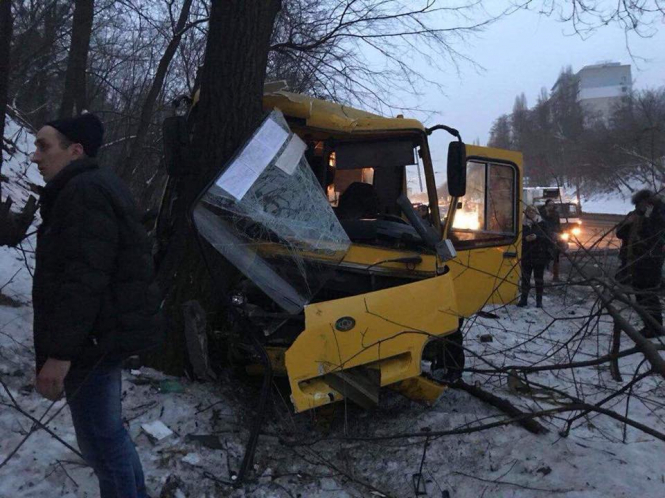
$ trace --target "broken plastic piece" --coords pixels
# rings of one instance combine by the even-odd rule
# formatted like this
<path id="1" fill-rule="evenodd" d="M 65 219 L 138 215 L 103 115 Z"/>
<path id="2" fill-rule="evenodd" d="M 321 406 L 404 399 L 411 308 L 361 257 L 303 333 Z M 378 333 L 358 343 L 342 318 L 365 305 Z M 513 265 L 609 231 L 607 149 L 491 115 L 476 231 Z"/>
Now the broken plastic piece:
<path id="1" fill-rule="evenodd" d="M 149 436 L 155 440 L 160 441 L 168 437 L 173 434 L 173 431 L 168 428 L 164 423 L 159 420 L 156 420 L 151 422 L 142 424 L 141 427 L 144 432 Z"/>

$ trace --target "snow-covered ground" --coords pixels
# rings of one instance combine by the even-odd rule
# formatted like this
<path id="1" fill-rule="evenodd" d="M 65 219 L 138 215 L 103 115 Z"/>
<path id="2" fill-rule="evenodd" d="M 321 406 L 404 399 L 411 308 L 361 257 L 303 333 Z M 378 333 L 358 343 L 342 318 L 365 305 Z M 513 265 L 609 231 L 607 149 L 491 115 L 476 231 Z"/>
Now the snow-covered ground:
<path id="1" fill-rule="evenodd" d="M 634 209 L 630 201 L 632 193 L 619 190 L 609 193 L 598 193 L 582 200 L 582 209 L 584 213 L 611 214 L 617 214 L 624 215 Z"/>
<path id="2" fill-rule="evenodd" d="M 638 179 L 634 179 L 629 181 L 632 190 L 622 186 L 610 192 L 600 192 L 587 195 L 582 198 L 582 210 L 584 213 L 624 215 L 634 209 L 631 203 L 631 198 L 634 193 L 639 190 L 645 188 L 653 189 L 653 185 L 648 185 Z M 663 197 L 665 193 L 662 186 L 656 191 Z"/>
<path id="3" fill-rule="evenodd" d="M 449 388 L 432 408 L 423 406 L 384 390 L 379 407 L 367 412 L 340 403 L 327 430 L 327 418 L 320 414 L 291 414 L 285 394 L 275 389 L 255 461 L 255 480 L 238 490 L 215 482 L 214 478 L 229 481 L 241 462 L 259 387 L 229 373 L 219 384 L 204 384 L 178 379 L 176 384 L 155 371 L 144 369 L 139 373 L 124 372 L 124 415 L 143 462 L 150 490 L 157 496 L 168 476 L 178 475 L 184 497 L 227 496 L 414 496 L 412 475 L 419 472 L 424 450 L 423 437 L 366 441 L 352 438 L 447 430 L 497 421 L 506 415 L 463 392 Z M 566 439 L 558 434 L 564 423 L 555 418 L 541 419 L 550 432 L 536 436 L 513 424 L 477 433 L 431 438 L 423 467 L 428 496 L 477 497 L 484 496 L 665 497 L 665 442 L 603 416 L 593 415 L 580 419 Z M 474 318 L 466 326 L 466 346 L 480 356 L 468 358 L 468 367 L 483 368 L 492 365 L 565 362 L 575 353 L 577 361 L 606 353 L 612 328 L 605 318 L 590 327 L 560 351 L 555 350 L 582 327 L 594 303 L 582 295 L 561 289 L 548 292 L 543 310 L 510 306 L 493 310 L 499 319 Z M 43 430 L 33 434 L 0 471 L 0 497 L 96 496 L 96 481 L 91 471 L 73 453 Z M 57 414 L 47 426 L 68 444 L 76 445 L 68 411 L 60 401 L 51 407 L 33 391 L 30 290 L 30 279 L 21 275 L 2 291 L 25 303 L 19 307 L 0 306 L 0 374 L 21 409 L 39 419 Z M 599 399 L 622 385 L 612 380 L 606 366 L 529 375 L 530 381 L 554 386 L 588 400 Z M 628 416 L 665 432 L 665 390 L 662 381 L 652 376 L 635 387 Z M 523 392 L 501 378 L 465 373 L 465 380 L 532 410 L 561 407 L 568 399 L 537 392 Z M 1 462 L 29 433 L 32 421 L 11 407 L 8 392 L 0 393 Z M 160 420 L 174 433 L 158 442 L 150 438 L 140 426 Z M 0 266 L 17 268 L 24 264 L 17 251 L 1 248 Z M 620 361 L 627 382 L 641 357 L 637 354 Z M 624 415 L 625 400 L 607 406 Z M 491 333 L 494 342 L 480 343 L 480 335 Z M 281 443 L 280 438 L 302 443 L 293 447 Z M 191 436 L 206 435 L 206 445 Z"/>
<path id="4" fill-rule="evenodd" d="M 237 489 L 225 484 L 240 467 L 260 387 L 230 372 L 217 383 L 201 383 L 167 377 L 149 369 L 124 373 L 124 416 L 143 463 L 150 492 L 157 497 L 170 475 L 178 478 L 176 495 L 197 498 L 222 496 L 293 497 L 328 497 L 415 496 L 413 475 L 422 471 L 428 496 L 462 498 L 495 497 L 665 497 L 665 442 L 603 415 L 591 414 L 575 422 L 567 438 L 559 434 L 571 412 L 539 420 L 550 431 L 536 436 L 515 423 L 469 434 L 430 437 L 424 459 L 425 437 L 390 438 L 386 436 L 467 428 L 504 419 L 508 416 L 460 390 L 448 389 L 433 407 L 425 407 L 388 390 L 381 391 L 380 405 L 369 412 L 341 403 L 332 415 L 324 411 L 294 415 L 289 407 L 288 394 L 275 383 L 250 482 Z M 46 421 L 50 430 L 66 443 L 76 446 L 68 410 L 61 401 L 52 406 L 33 391 L 32 309 L 30 299 L 32 256 L 30 239 L 20 249 L 0 248 L 0 286 L 6 299 L 0 305 L 0 377 L 8 390 L 0 388 L 0 498 L 29 497 L 97 497 L 97 484 L 93 473 L 74 453 L 42 429 L 30 434 L 33 418 Z M 475 317 L 466 323 L 467 368 L 478 369 L 511 365 L 563 363 L 597 358 L 608 351 L 612 329 L 607 317 L 591 318 L 594 301 L 587 291 L 572 286 L 547 288 L 544 308 L 486 307 L 497 316 Z M 619 360 L 625 382 L 613 381 L 606 365 L 529 374 L 528 381 L 553 387 L 594 403 L 625 385 L 636 370 L 646 371 L 639 353 Z M 562 409 L 570 400 L 505 376 L 468 372 L 463 379 L 512 402 L 523 410 Z M 604 406 L 665 433 L 665 384 L 653 375 L 634 386 L 628 407 L 623 395 Z M 37 183 L 34 170 L 16 157 L 11 161 L 12 175 Z M 145 427 L 159 421 L 173 432 L 159 441 L 147 435 Z M 27 184 L 10 192 L 24 202 Z M 492 342 L 480 342 L 481 335 L 492 335 Z M 623 339 L 622 349 L 633 346 Z M 24 439 L 15 454 L 6 460 Z"/>

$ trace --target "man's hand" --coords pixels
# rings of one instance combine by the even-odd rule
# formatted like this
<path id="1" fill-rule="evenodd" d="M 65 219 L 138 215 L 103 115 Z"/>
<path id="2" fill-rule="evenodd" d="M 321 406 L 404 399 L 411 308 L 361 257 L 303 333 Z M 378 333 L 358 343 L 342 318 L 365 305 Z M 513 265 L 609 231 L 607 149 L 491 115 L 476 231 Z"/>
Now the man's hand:
<path id="1" fill-rule="evenodd" d="M 534 234 L 531 234 L 526 236 L 526 240 L 530 242 L 531 241 L 535 240 L 538 237 Z"/>
<path id="2" fill-rule="evenodd" d="M 71 366 L 71 362 L 49 358 L 45 363 L 38 375 L 36 381 L 36 390 L 44 397 L 50 400 L 55 401 L 61 397 L 64 389 L 64 380 Z"/>

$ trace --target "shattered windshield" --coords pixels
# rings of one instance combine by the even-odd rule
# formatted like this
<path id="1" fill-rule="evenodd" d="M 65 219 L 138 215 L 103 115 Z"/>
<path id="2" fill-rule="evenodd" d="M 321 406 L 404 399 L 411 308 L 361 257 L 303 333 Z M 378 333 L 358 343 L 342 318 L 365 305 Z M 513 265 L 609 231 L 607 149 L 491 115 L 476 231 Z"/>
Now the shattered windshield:
<path id="1" fill-rule="evenodd" d="M 343 259 L 351 243 L 335 215 L 321 187 L 304 156 L 306 145 L 290 130 L 280 111 L 273 111 L 212 184 L 201 196 L 193 211 L 193 219 L 199 234 L 288 313 L 299 313 L 332 274 L 336 265 Z"/>

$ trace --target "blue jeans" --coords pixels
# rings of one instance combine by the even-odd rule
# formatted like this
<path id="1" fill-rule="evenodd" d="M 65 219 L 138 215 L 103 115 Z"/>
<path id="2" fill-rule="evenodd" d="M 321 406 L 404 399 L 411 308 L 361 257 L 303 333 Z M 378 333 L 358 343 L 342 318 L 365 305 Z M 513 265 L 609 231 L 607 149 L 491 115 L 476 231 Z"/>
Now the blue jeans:
<path id="1" fill-rule="evenodd" d="M 93 469 L 99 481 L 100 493 L 101 498 L 147 498 L 142 467 L 134 445 L 123 425 L 121 411 L 121 367 L 119 363 L 102 363 L 92 368 L 72 368 L 65 379 L 65 393 L 70 408 L 79 448 L 85 460 Z"/>

